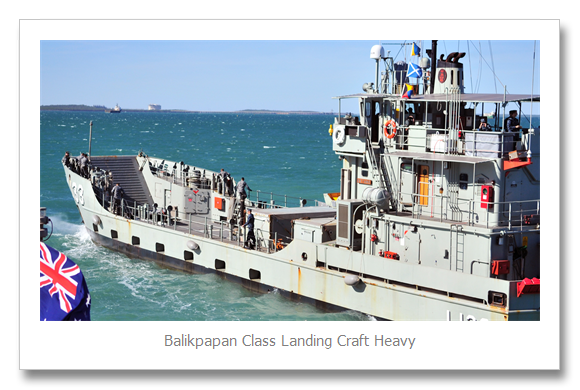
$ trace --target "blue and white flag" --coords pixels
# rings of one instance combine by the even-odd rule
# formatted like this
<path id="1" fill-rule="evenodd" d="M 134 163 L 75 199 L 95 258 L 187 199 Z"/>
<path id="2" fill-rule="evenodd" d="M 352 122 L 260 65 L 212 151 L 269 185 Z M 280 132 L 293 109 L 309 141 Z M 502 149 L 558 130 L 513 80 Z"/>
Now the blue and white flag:
<path id="1" fill-rule="evenodd" d="M 408 71 L 407 73 L 407 77 L 411 78 L 412 77 L 417 78 L 421 78 L 422 76 L 422 71 L 420 67 L 416 64 L 412 63 L 409 63 Z"/>
<path id="2" fill-rule="evenodd" d="M 58 251 L 41 242 L 40 245 L 40 321 L 90 321 L 90 294 L 84 277 L 79 267 L 74 262 Z"/>

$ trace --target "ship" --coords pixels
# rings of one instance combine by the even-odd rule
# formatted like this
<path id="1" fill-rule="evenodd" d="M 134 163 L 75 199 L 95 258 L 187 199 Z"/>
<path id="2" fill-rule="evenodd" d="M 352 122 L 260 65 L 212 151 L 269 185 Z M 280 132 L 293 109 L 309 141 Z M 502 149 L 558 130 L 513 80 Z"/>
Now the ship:
<path id="1" fill-rule="evenodd" d="M 256 292 L 277 292 L 290 299 L 311 304 L 323 310 L 353 310 L 381 320 L 418 321 L 540 321 L 540 223 L 539 126 L 515 133 L 507 130 L 505 120 L 496 120 L 491 131 L 476 131 L 486 105 L 507 119 L 506 107 L 539 102 L 539 95 L 464 93 L 462 53 L 452 52 L 437 59 L 437 41 L 432 41 L 432 46 L 420 63 L 421 72 L 413 85 L 406 76 L 411 69 L 396 62 L 378 44 L 372 48 L 370 58 L 376 62 L 375 82 L 363 84 L 363 93 L 337 96 L 339 110 L 330 126 L 328 143 L 343 166 L 337 174 L 341 191 L 324 194 L 325 202 L 292 204 L 258 196 L 244 196 L 233 177 L 201 168 L 203 161 L 179 162 L 147 155 L 142 149 L 136 156 L 90 156 L 90 172 L 80 170 L 73 161 L 62 163 L 66 180 L 88 233 L 95 243 L 135 258 L 154 261 L 161 265 L 191 273 L 213 273 Z M 357 114 L 341 112 L 341 101 L 356 98 L 361 111 Z M 110 191 L 117 182 L 125 190 L 122 199 L 112 199 Z M 254 217 L 253 236 L 246 225 L 249 209 Z"/>
<path id="2" fill-rule="evenodd" d="M 122 110 L 121 109 L 119 105 L 117 103 L 116 106 L 112 109 L 106 109 L 105 112 L 108 113 L 121 113 Z"/>

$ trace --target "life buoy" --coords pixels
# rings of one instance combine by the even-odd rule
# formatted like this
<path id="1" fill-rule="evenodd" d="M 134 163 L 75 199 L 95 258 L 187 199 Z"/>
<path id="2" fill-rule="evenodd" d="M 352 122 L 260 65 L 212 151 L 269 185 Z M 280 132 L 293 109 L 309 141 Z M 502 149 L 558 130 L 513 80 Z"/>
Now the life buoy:
<path id="1" fill-rule="evenodd" d="M 391 119 L 385 123 L 384 130 L 384 135 L 389 139 L 391 139 L 395 137 L 397 130 L 397 126 L 395 121 Z M 391 129 L 391 133 L 389 134 L 388 130 L 389 126 Z"/>
<path id="2" fill-rule="evenodd" d="M 333 139 L 334 143 L 338 145 L 342 145 L 345 141 L 346 137 L 345 130 L 344 128 L 335 128 L 333 134 Z"/>

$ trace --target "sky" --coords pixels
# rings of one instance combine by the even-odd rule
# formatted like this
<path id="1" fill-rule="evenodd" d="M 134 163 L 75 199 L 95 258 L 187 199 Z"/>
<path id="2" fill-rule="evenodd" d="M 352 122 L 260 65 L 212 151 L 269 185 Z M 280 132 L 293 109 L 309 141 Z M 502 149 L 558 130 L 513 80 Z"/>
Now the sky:
<path id="1" fill-rule="evenodd" d="M 147 109 L 149 104 L 160 104 L 163 109 L 179 109 L 201 111 L 234 111 L 248 109 L 264 109 L 268 110 L 338 112 L 338 101 L 332 97 L 362 92 L 362 84 L 375 81 L 375 61 L 370 58 L 371 46 L 382 43 L 385 51 L 389 50 L 395 61 L 418 62 L 417 57 L 411 57 L 410 46 L 399 44 L 415 42 L 423 46 L 422 57 L 432 41 L 345 40 L 341 41 L 321 40 L 40 40 L 40 105 L 69 104 L 102 105 L 113 108 L 117 104 L 126 109 Z M 468 53 L 462 60 L 465 72 L 465 92 L 502 92 L 505 84 L 509 93 L 532 94 L 532 74 L 534 74 L 533 93 L 540 94 L 540 41 L 462 41 L 442 40 L 438 42 L 438 56 L 455 51 Z M 357 111 L 355 102 L 342 102 L 342 110 Z"/>

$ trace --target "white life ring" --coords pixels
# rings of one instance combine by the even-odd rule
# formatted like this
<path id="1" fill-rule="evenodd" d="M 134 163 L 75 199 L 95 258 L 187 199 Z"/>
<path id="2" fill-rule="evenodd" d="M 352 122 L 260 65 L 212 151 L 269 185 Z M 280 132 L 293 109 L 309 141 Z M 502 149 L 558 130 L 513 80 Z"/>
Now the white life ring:
<path id="1" fill-rule="evenodd" d="M 336 130 L 335 128 L 333 135 L 333 139 L 334 143 L 338 145 L 342 145 L 345 141 L 346 137 L 345 129 L 343 128 L 337 128 Z"/>

